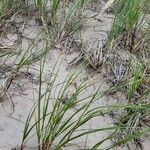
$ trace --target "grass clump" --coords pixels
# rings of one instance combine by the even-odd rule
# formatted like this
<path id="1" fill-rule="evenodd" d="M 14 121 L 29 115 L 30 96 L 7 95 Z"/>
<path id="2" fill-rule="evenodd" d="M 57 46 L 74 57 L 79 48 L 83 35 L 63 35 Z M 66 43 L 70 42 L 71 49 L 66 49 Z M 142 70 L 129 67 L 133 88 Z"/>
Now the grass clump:
<path id="1" fill-rule="evenodd" d="M 135 41 L 137 32 L 139 29 L 139 24 L 143 17 L 145 17 L 145 12 L 143 12 L 143 9 L 149 5 L 149 3 L 147 0 L 143 1 L 137 0 L 129 1 L 131 0 L 120 0 L 118 1 L 116 0 L 114 6 L 114 10 L 115 16 L 114 21 L 112 26 L 112 30 L 111 30 L 109 38 L 111 42 L 112 41 L 115 40 L 121 37 L 123 37 L 124 44 L 127 48 L 128 46 L 129 51 L 132 51 L 134 46 L 136 43 Z"/>
<path id="2" fill-rule="evenodd" d="M 56 75 L 50 75 L 49 81 L 44 92 L 42 89 L 42 76 L 44 67 L 44 63 L 41 62 L 39 92 L 38 99 L 33 106 L 30 112 L 26 121 L 24 132 L 23 136 L 21 150 L 23 148 L 30 137 L 37 135 L 38 149 L 41 150 L 47 150 L 51 148 L 55 150 L 61 149 L 76 140 L 88 135 L 105 131 L 110 131 L 110 134 L 105 138 L 99 141 L 89 149 L 101 149 L 102 144 L 108 140 L 114 139 L 114 136 L 122 130 L 126 130 L 127 126 L 131 130 L 133 130 L 133 132 L 128 132 L 128 136 L 124 136 L 123 140 L 116 141 L 112 145 L 105 148 L 106 149 L 111 149 L 120 145 L 125 144 L 137 138 L 142 136 L 145 132 L 146 128 L 142 131 L 137 132 L 136 128 L 130 125 L 124 124 L 123 119 L 119 120 L 123 123 L 122 124 L 105 127 L 91 129 L 80 132 L 77 132 L 85 125 L 90 121 L 95 118 L 104 116 L 109 114 L 109 113 L 118 111 L 120 109 L 129 112 L 128 118 L 125 118 L 129 124 L 129 120 L 133 121 L 131 117 L 140 113 L 142 115 L 146 115 L 149 111 L 148 112 L 149 106 L 147 105 L 123 105 L 101 106 L 97 106 L 93 108 L 92 105 L 102 97 L 104 93 L 100 93 L 98 88 L 94 93 L 87 96 L 81 99 L 80 95 L 87 90 L 88 85 L 86 82 L 82 82 L 76 89 L 73 93 L 66 97 L 66 94 L 71 85 L 78 76 L 79 75 L 76 71 L 72 73 L 69 73 L 64 82 L 60 84 L 60 88 L 57 95 L 55 92 L 55 97 L 53 100 L 53 93 L 57 88 L 55 84 L 56 80 L 57 80 L 57 76 L 59 69 L 53 68 L 53 73 L 56 72 Z M 134 128 L 136 133 L 133 136 Z M 70 115 L 71 110 L 75 110 L 71 113 Z"/>
<path id="3" fill-rule="evenodd" d="M 105 114 L 106 113 L 101 111 L 95 110 L 88 110 L 97 97 L 98 91 L 96 91 L 93 95 L 89 95 L 86 97 L 82 99 L 78 99 L 79 95 L 84 91 L 86 90 L 86 86 L 88 86 L 84 83 L 81 83 L 77 89 L 68 97 L 66 97 L 66 93 L 69 88 L 73 82 L 78 76 L 79 74 L 76 72 L 69 74 L 66 78 L 64 82 L 61 86 L 59 91 L 54 100 L 52 100 L 52 95 L 53 89 L 55 92 L 55 84 L 57 77 L 58 70 L 54 67 L 53 72 L 56 71 L 56 75 L 50 75 L 49 82 L 45 91 L 43 93 L 41 90 L 42 88 L 42 84 L 39 85 L 39 95 L 38 100 L 31 111 L 26 122 L 23 139 L 22 142 L 22 148 L 31 131 L 36 129 L 36 133 L 38 141 L 38 149 L 45 150 L 53 147 L 55 150 L 60 149 L 70 142 L 87 134 L 89 133 L 87 132 L 81 134 L 75 135 L 74 134 L 77 130 L 78 129 L 92 118 L 93 118 L 101 114 Z M 82 101 L 86 101 L 84 105 L 81 105 L 78 109 L 74 108 Z M 43 66 L 41 63 L 40 82 L 41 84 Z M 75 110 L 71 115 L 67 114 L 70 112 L 70 109 L 75 109 Z M 35 123 L 32 123 L 32 120 L 35 114 Z M 57 140 L 56 139 L 60 141 L 55 146 L 54 143 Z M 91 133 L 96 131 L 94 130 L 89 132 L 91 132 Z M 65 115 L 69 115 L 67 118 Z M 112 129 L 114 128 L 109 128 Z"/>

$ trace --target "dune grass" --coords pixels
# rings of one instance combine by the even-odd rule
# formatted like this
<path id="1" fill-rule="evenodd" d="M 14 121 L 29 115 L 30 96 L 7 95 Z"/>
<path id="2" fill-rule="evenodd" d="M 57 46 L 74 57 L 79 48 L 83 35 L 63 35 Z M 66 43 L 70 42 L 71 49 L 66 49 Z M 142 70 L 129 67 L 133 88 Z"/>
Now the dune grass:
<path id="1" fill-rule="evenodd" d="M 131 0 L 116 0 L 114 3 L 114 12 L 115 16 L 111 31 L 109 37 L 110 41 L 113 41 L 120 38 L 121 37 L 123 37 L 124 44 L 128 47 L 130 51 L 133 51 L 133 49 L 136 44 L 136 35 L 140 28 L 142 28 L 140 25 L 140 23 L 143 19 L 147 13 L 143 10 L 146 9 L 149 7 L 149 0 L 147 1 L 148 0 L 143 1 L 137 0 L 129 1 Z"/>
<path id="2" fill-rule="evenodd" d="M 36 131 L 37 138 L 38 142 L 38 150 L 44 150 L 53 149 L 58 150 L 66 146 L 71 142 L 84 136 L 89 135 L 93 133 L 98 133 L 104 131 L 110 131 L 110 135 L 94 145 L 89 149 L 93 149 L 101 148 L 101 145 L 108 140 L 112 140 L 116 134 L 120 132 L 125 130 L 129 134 L 124 135 L 123 139 L 118 141 L 113 142 L 115 143 L 109 146 L 104 149 L 110 149 L 127 143 L 142 136 L 150 130 L 146 127 L 139 131 L 138 122 L 131 119 L 134 118 L 140 120 L 138 114 L 142 115 L 141 118 L 146 117 L 149 112 L 150 107 L 146 104 L 140 105 L 142 104 L 125 105 L 121 105 L 103 106 L 91 107 L 93 103 L 99 100 L 99 98 L 103 97 L 108 91 L 101 93 L 98 88 L 95 92 L 80 100 L 80 95 L 87 90 L 85 89 L 91 85 L 86 82 L 81 83 L 75 91 L 75 92 L 68 97 L 66 97 L 66 93 L 69 88 L 73 82 L 78 76 L 80 72 L 74 71 L 68 74 L 66 78 L 62 84 L 60 89 L 54 101 L 52 99 L 53 92 L 53 88 L 55 92 L 55 82 L 57 79 L 57 74 L 59 70 L 55 65 L 52 72 L 56 72 L 54 76 L 50 75 L 49 82 L 46 87 L 45 91 L 42 91 L 42 76 L 44 67 L 44 63 L 45 59 L 41 62 L 39 92 L 38 100 L 35 103 L 26 121 L 22 143 L 22 150 L 24 145 L 29 138 L 33 136 L 30 132 Z M 109 113 L 117 111 L 119 109 L 123 110 L 129 114 L 121 117 L 119 125 L 114 125 L 106 127 L 87 130 L 80 133 L 76 131 L 81 128 L 81 127 L 91 120 L 96 117 L 99 117 L 110 114 Z M 75 109 L 71 115 L 67 116 L 71 109 Z M 130 121 L 134 122 L 133 127 L 130 123 Z M 80 105 L 83 100 L 84 104 Z M 76 110 L 76 106 L 80 106 Z M 123 122 L 127 122 L 126 124 Z M 128 116 L 128 118 L 125 117 Z"/>
<path id="3" fill-rule="evenodd" d="M 116 148 L 134 141 L 139 146 L 139 139 L 147 135 L 150 131 L 149 127 L 150 125 L 150 109 L 149 98 L 150 94 L 149 85 L 150 81 L 149 74 L 150 69 L 148 60 L 150 56 L 149 50 L 150 46 L 149 25 L 143 30 L 144 26 L 141 22 L 145 19 L 149 12 L 148 13 L 149 0 L 120 0 L 108 1 L 101 11 L 101 14 L 105 13 L 106 9 L 110 7 L 110 6 L 114 8 L 114 19 L 107 43 L 109 54 L 114 57 L 116 49 L 121 45 L 123 50 L 127 51 L 130 55 L 135 57 L 137 61 L 126 60 L 128 65 L 126 69 L 126 73 L 120 77 L 114 77 L 116 78 L 115 85 L 101 93 L 99 87 L 91 94 L 81 99 L 80 96 L 82 93 L 86 92 L 87 88 L 91 86 L 91 83 L 83 81 L 76 89 L 72 95 L 66 96 L 68 90 L 74 81 L 78 78 L 80 71 L 76 70 L 69 73 L 63 83 L 59 85 L 60 89 L 53 100 L 53 92 L 58 88 L 56 83 L 60 65 L 57 60 L 52 70 L 51 74 L 49 75 L 48 82 L 45 89 L 42 81 L 47 57 L 54 44 L 61 44 L 68 36 L 72 35 L 84 25 L 84 18 L 83 12 L 86 7 L 86 4 L 91 1 L 79 0 L 74 1 L 64 0 L 34 0 L 36 11 L 38 11 L 38 19 L 40 18 L 46 32 L 46 37 L 42 49 L 33 51 L 35 45 L 32 43 L 28 50 L 21 52 L 12 71 L 7 80 L 4 91 L 8 90 L 20 69 L 40 61 L 39 81 L 38 96 L 27 118 L 23 134 L 21 149 L 23 150 L 26 145 L 26 143 L 32 136 L 36 136 L 38 150 L 47 150 L 51 149 L 58 150 L 62 149 L 73 141 L 94 133 L 100 133 L 103 131 L 109 131 L 110 133 L 107 137 L 99 141 L 90 148 L 91 150 L 101 149 L 102 144 L 108 140 L 113 141 L 112 145 L 105 147 L 105 150 Z M 2 27 L 7 19 L 20 10 L 22 4 L 28 6 L 28 1 L 14 0 L 2 0 L 0 3 L 0 28 L 3 29 Z M 85 130 L 87 131 L 78 132 L 78 130 L 88 122 L 97 117 L 103 117 L 115 112 L 122 113 L 117 119 L 117 123 L 107 127 Z M 122 90 L 127 102 L 123 105 L 98 106 L 93 108 L 93 104 L 102 97 L 113 91 L 117 92 Z M 100 69 L 106 63 L 111 65 L 110 70 L 114 67 L 115 63 L 114 64 L 108 59 L 103 60 L 103 57 L 107 58 L 110 56 L 103 56 L 106 54 L 102 54 L 103 51 L 100 47 L 97 54 L 101 54 L 98 60 L 93 58 L 95 57 L 94 52 L 87 56 L 81 56 L 85 57 L 88 64 L 96 70 Z M 0 52 L 0 58 L 8 56 L 7 59 L 15 55 L 10 52 L 4 53 Z M 70 116 L 70 110 L 75 110 Z M 145 23 L 149 24 L 149 20 Z M 113 48 L 112 52 L 109 48 Z M 120 64 L 120 70 L 122 70 L 121 66 Z"/>

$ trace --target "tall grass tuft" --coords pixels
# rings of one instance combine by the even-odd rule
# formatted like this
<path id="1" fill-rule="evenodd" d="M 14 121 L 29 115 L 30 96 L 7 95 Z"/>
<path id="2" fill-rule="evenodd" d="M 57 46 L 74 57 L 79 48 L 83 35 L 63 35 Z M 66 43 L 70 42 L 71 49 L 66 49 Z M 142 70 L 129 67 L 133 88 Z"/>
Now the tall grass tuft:
<path id="1" fill-rule="evenodd" d="M 123 36 L 124 38 L 125 46 L 128 46 L 130 51 L 132 51 L 133 47 L 135 44 L 136 31 L 138 30 L 139 26 L 139 24 L 142 19 L 145 15 L 145 12 L 143 11 L 145 7 L 145 6 L 149 5 L 149 2 L 146 0 L 143 1 L 139 0 L 131 0 L 133 1 L 127 0 L 116 0 L 114 6 L 114 10 L 115 16 L 111 31 L 109 37 L 110 41 L 113 41 L 118 38 Z"/>
<path id="2" fill-rule="evenodd" d="M 85 91 L 88 86 L 87 83 L 82 82 L 70 96 L 65 96 L 68 90 L 74 81 L 75 81 L 79 74 L 77 71 L 72 71 L 74 72 L 68 74 L 64 81 L 60 86 L 58 94 L 54 93 L 58 87 L 57 87 L 56 83 L 57 77 L 59 71 L 59 67 L 57 67 L 57 62 L 52 71 L 52 75 L 51 73 L 46 88 L 43 92 L 42 87 L 42 77 L 45 61 L 46 60 L 42 58 L 40 66 L 40 79 L 38 100 L 36 101 L 31 110 L 26 121 L 22 142 L 22 149 L 27 139 L 30 136 L 31 132 L 36 131 L 37 138 L 38 142 L 38 150 L 47 150 L 53 147 L 56 150 L 60 149 L 70 142 L 85 135 L 96 132 L 100 131 L 109 130 L 113 130 L 117 127 L 113 127 L 98 129 L 94 129 L 88 132 L 78 133 L 78 135 L 73 135 L 80 127 L 93 118 L 99 116 L 106 114 L 109 110 L 97 107 L 96 109 L 91 108 L 92 103 L 101 96 L 98 89 L 94 93 L 83 98 L 79 98 L 80 94 Z M 68 116 L 71 109 L 75 110 Z M 58 140 L 60 141 L 55 145 L 53 143 Z M 53 95 L 56 95 L 54 99 Z M 81 106 L 81 102 L 84 102 Z M 76 108 L 77 105 L 80 108 Z"/>
<path id="3" fill-rule="evenodd" d="M 126 127 L 122 125 L 114 125 L 106 127 L 91 129 L 80 132 L 79 131 L 85 124 L 91 120 L 96 117 L 101 117 L 110 114 L 111 112 L 115 112 L 120 110 L 139 109 L 141 105 L 122 105 L 100 106 L 93 106 L 94 103 L 106 93 L 108 92 L 107 90 L 103 93 L 99 92 L 99 88 L 94 92 L 82 98 L 79 96 L 84 92 L 85 92 L 90 85 L 89 83 L 84 81 L 80 83 L 80 84 L 71 95 L 66 95 L 73 82 L 77 79 L 80 72 L 76 70 L 68 74 L 65 79 L 63 83 L 59 84 L 57 82 L 57 78 L 59 70 L 60 65 L 56 62 L 49 77 L 49 79 L 46 87 L 43 91 L 42 78 L 45 63 L 45 59 L 43 58 L 40 64 L 40 71 L 39 88 L 37 100 L 33 106 L 27 118 L 25 125 L 22 141 L 22 150 L 26 142 L 29 138 L 36 134 L 37 138 L 38 146 L 37 144 L 39 150 L 46 150 L 51 149 L 57 150 L 61 149 L 71 142 L 84 136 L 105 131 L 109 131 L 111 135 L 97 142 L 91 149 L 96 150 L 97 148 L 101 148 L 101 145 L 108 140 L 112 140 L 115 134 L 119 133 L 122 130 Z M 111 146 L 105 149 L 109 149 L 119 146 L 117 145 L 125 144 L 133 140 L 134 138 L 143 136 L 145 134 L 145 130 L 137 132 L 135 130 L 135 134 L 133 137 L 132 133 L 126 136 L 125 136 L 123 140 L 115 141 Z M 133 127 L 128 127 L 131 129 Z M 70 110 L 74 110 L 73 112 Z M 72 112 L 70 115 L 70 111 Z"/>

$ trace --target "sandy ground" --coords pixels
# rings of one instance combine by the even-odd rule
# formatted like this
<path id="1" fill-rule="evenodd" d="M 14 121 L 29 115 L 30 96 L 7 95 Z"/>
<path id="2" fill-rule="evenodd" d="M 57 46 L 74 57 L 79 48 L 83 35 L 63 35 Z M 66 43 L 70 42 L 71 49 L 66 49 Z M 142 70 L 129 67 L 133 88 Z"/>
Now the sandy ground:
<path id="1" fill-rule="evenodd" d="M 5 101 L 0 101 L 0 150 L 10 150 L 13 148 L 20 146 L 21 143 L 24 126 L 25 121 L 30 110 L 37 97 L 38 84 L 39 72 L 39 62 L 37 62 L 29 67 L 24 67 L 20 72 L 17 78 L 13 82 L 7 94 Z M 25 16 L 18 15 L 13 18 L 14 25 L 11 25 L 9 29 L 5 34 L 0 40 L 0 44 L 4 47 L 15 47 L 19 44 L 18 50 L 26 50 L 29 46 L 32 41 L 36 40 L 38 44 L 34 46 L 34 49 L 42 49 L 43 43 L 43 37 L 42 33 L 38 38 L 39 33 L 42 31 L 41 26 L 40 27 L 33 16 L 29 18 Z M 109 14 L 105 14 L 101 19 L 101 21 L 93 19 L 87 21 L 85 26 L 81 33 L 82 41 L 85 45 L 93 45 L 93 48 L 97 47 L 97 43 L 99 47 L 106 41 L 107 37 L 107 33 L 110 29 L 113 15 Z M 69 64 L 74 58 L 78 56 L 79 52 L 77 51 L 66 54 L 64 52 L 57 49 L 52 49 L 46 61 L 44 76 L 44 84 L 46 84 L 47 78 L 52 69 L 55 64 L 56 60 L 60 57 L 59 62 L 60 60 L 61 64 L 58 75 L 57 83 L 61 83 L 65 78 L 69 72 L 67 68 Z M 101 85 L 101 91 L 106 90 L 109 86 L 104 77 L 105 72 L 89 75 L 86 69 L 82 68 L 82 71 L 80 75 L 76 80 L 77 84 L 86 79 L 93 80 L 93 86 L 87 89 L 85 95 L 90 93 L 94 91 L 94 89 Z M 101 133 L 95 134 L 82 138 L 79 140 L 75 141 L 68 146 L 63 149 L 70 150 L 83 149 L 85 146 L 86 138 L 87 140 L 86 148 L 88 148 L 95 144 L 98 141 L 111 134 L 107 132 L 103 132 Z M 106 116 L 93 119 L 88 123 L 83 126 L 82 129 L 111 126 L 113 124 L 113 120 L 110 116 Z M 109 104 L 119 101 L 114 98 L 103 96 L 94 106 L 102 106 L 107 105 L 109 100 Z M 37 144 L 35 138 L 31 138 L 26 144 L 26 149 L 30 150 L 37 149 Z M 7 73 L 8 74 L 12 71 L 11 65 L 13 64 L 15 57 L 13 57 L 6 62 L 7 66 L 9 66 Z M 2 80 L 0 80 L 0 90 L 2 90 L 4 84 L 6 79 L 5 78 Z M 111 144 L 111 141 L 107 141 L 102 147 L 102 149 L 107 146 Z M 144 150 L 150 150 L 146 143 Z M 5 76 L 1 68 L 0 76 Z M 18 36 L 18 33 L 21 33 L 21 36 Z M 4 60 L 0 60 L 1 64 Z M 71 114 L 74 110 L 70 110 Z M 6 68 L 4 68 L 4 69 L 6 73 Z M 86 13 L 91 13 L 90 11 Z M 72 90 L 70 88 L 70 93 Z M 119 148 L 122 150 L 123 148 Z"/>

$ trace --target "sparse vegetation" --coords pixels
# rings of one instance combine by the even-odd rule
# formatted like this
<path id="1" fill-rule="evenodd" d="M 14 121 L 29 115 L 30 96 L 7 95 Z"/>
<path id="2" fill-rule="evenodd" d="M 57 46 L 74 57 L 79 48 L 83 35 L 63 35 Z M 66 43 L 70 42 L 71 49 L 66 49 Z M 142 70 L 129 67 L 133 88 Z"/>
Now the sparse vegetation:
<path id="1" fill-rule="evenodd" d="M 22 140 L 17 145 L 13 145 L 13 150 L 15 146 L 22 150 L 30 149 L 30 145 L 36 145 L 36 150 L 47 150 L 51 149 L 58 150 L 70 148 L 71 149 L 90 149 L 94 150 L 99 149 L 103 150 L 116 149 L 120 149 L 124 146 L 132 150 L 135 144 L 136 149 L 146 150 L 144 140 L 148 139 L 150 131 L 150 49 L 150 17 L 150 0 L 108 0 L 104 1 L 66 0 L 1 0 L 0 5 L 0 100 L 3 110 L 10 115 L 6 120 L 12 118 L 24 124 L 24 129 L 16 130 L 22 133 Z M 16 95 L 18 96 L 21 102 L 17 102 Z M 26 111 L 19 107 L 28 107 Z M 8 109 L 13 109 L 10 114 Z M 110 123 L 102 119 L 108 119 Z M 22 101 L 23 104 L 18 106 Z M 10 141 L 9 145 L 14 142 Z M 28 100 L 32 102 L 24 102 Z M 117 96 L 121 93 L 120 97 Z M 18 108 L 15 108 L 17 104 Z M 4 118 L 2 117 L 2 123 Z"/>

